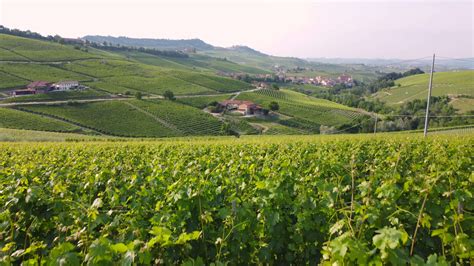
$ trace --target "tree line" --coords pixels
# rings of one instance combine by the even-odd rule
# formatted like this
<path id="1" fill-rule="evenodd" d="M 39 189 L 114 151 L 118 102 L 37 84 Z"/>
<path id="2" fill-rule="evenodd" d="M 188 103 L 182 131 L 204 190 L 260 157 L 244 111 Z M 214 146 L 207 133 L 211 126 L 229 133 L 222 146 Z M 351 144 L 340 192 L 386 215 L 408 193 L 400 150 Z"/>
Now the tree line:
<path id="1" fill-rule="evenodd" d="M 159 56 L 170 57 L 183 58 L 187 58 L 190 56 L 185 53 L 180 51 L 170 50 L 159 50 L 150 48 L 140 47 L 122 46 L 119 44 L 115 45 L 109 42 L 98 43 L 85 40 L 81 42 L 82 39 L 72 40 L 62 37 L 58 35 L 52 35 L 44 36 L 38 33 L 34 32 L 28 30 L 24 31 L 17 29 L 10 29 L 1 25 L 0 26 L 0 33 L 5 34 L 27 38 L 55 42 L 61 44 L 67 44 L 74 45 L 75 49 L 84 51 L 88 52 L 87 47 L 91 47 L 104 50 L 115 51 L 135 51 Z"/>

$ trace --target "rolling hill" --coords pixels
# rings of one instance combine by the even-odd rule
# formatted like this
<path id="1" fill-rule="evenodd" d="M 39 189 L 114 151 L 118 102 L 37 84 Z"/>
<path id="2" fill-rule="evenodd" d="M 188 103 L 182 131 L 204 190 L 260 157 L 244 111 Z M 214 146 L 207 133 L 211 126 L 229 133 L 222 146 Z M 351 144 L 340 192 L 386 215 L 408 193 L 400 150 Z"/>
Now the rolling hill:
<path id="1" fill-rule="evenodd" d="M 474 96 L 474 71 L 470 70 L 464 71 L 436 72 L 433 77 L 433 81 L 432 96 L 449 96 L 454 107 L 459 109 L 462 112 L 466 112 L 474 110 L 474 107 L 472 99 Z M 374 97 L 379 99 L 392 105 L 395 105 L 416 99 L 426 99 L 429 80 L 429 74 L 420 74 L 399 79 L 395 81 L 396 86 L 379 91 Z"/>
<path id="2" fill-rule="evenodd" d="M 1 116 L 4 120 L 0 127 L 6 128 L 45 131 L 74 132 L 99 136 L 142 137 L 166 137 L 222 134 L 222 126 L 227 123 L 233 131 L 243 134 L 278 134 L 317 133 L 321 125 L 335 127 L 351 124 L 364 115 L 357 110 L 325 100 L 313 98 L 290 90 L 273 91 L 269 90 L 246 91 L 255 87 L 248 83 L 217 75 L 216 72 L 235 72 L 253 74 L 269 74 L 275 64 L 285 64 L 289 66 L 301 66 L 307 64 L 305 60 L 269 56 L 245 46 L 236 46 L 229 48 L 219 48 L 201 44 L 200 49 L 208 49 L 185 56 L 169 56 L 160 53 L 152 54 L 136 49 L 111 50 L 71 44 L 0 34 L 0 94 Z M 282 109 L 270 117 L 250 118 L 231 115 L 213 116 L 202 110 L 211 102 L 220 101 L 232 97 L 253 101 L 265 107 L 272 101 L 278 101 Z M 76 80 L 90 88 L 83 91 L 68 91 L 17 97 L 7 97 L 12 90 L 22 88 L 31 82 L 38 80 L 53 82 L 64 80 Z M 162 96 L 168 89 L 178 97 L 176 101 L 161 100 Z M 182 41 L 162 40 L 162 45 L 179 45 Z M 139 92 L 145 97 L 138 101 L 132 96 Z M 195 40 L 185 44 L 201 43 Z M 232 58 L 241 61 L 235 63 Z M 165 47 L 157 45 L 152 47 Z"/>

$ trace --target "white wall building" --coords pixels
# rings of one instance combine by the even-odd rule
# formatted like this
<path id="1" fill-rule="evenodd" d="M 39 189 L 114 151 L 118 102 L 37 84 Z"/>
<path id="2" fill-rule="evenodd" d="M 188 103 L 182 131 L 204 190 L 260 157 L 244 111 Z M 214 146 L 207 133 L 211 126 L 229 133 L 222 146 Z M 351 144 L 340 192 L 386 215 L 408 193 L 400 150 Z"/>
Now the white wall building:
<path id="1" fill-rule="evenodd" d="M 53 83 L 53 87 L 57 90 L 61 91 L 68 90 L 75 88 L 79 86 L 79 82 L 77 81 L 61 81 L 54 84 Z"/>

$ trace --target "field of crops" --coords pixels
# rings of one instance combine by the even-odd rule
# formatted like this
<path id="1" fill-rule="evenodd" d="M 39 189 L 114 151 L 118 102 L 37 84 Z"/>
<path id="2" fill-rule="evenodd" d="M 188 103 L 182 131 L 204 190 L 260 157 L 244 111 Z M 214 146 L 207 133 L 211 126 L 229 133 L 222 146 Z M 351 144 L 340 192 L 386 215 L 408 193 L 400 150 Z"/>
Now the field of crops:
<path id="1" fill-rule="evenodd" d="M 62 61 L 92 58 L 98 58 L 95 55 L 76 50 L 71 46 L 63 45 L 55 43 L 42 41 L 14 36 L 4 34 L 0 34 L 0 48 L 11 50 L 11 51 L 24 57 L 19 61 L 24 61 L 26 58 L 33 61 Z"/>
<path id="2" fill-rule="evenodd" d="M 62 91 L 51 92 L 45 94 L 25 95 L 26 96 L 8 98 L 0 101 L 0 102 L 5 103 L 16 102 L 47 101 L 75 100 L 82 99 L 88 99 L 101 97 L 105 98 L 109 96 L 109 95 L 103 92 L 90 89 L 84 90 Z"/>
<path id="3" fill-rule="evenodd" d="M 60 68 L 52 66 L 40 64 L 16 63 L 0 63 L 0 71 L 19 77 L 26 80 L 25 85 L 31 81 L 38 80 L 42 80 L 52 82 L 63 80 L 73 80 L 84 81 L 92 79 L 87 76 L 72 72 L 64 70 Z"/>
<path id="4" fill-rule="evenodd" d="M 355 119 L 364 115 L 349 107 L 326 100 L 322 99 L 313 98 L 297 92 L 286 90 L 278 90 L 265 89 L 249 93 L 242 93 L 236 98 L 238 99 L 254 101 L 267 109 L 270 102 L 275 101 L 279 104 L 280 108 L 279 113 L 321 125 L 334 126 L 352 122 Z"/>
<path id="5" fill-rule="evenodd" d="M 0 48 L 0 61 L 11 61 L 9 60 L 16 61 L 28 61 L 28 59 L 20 55 L 6 49 L 2 48 Z"/>
<path id="6" fill-rule="evenodd" d="M 29 113 L 13 109 L 7 108 L 0 108 L 0 128 L 7 128 L 24 129 L 46 131 L 68 132 L 75 131 L 80 131 L 80 128 L 74 125 L 58 120 L 47 117 Z"/>
<path id="7" fill-rule="evenodd" d="M 26 106 L 22 107 L 23 109 L 55 117 L 107 135 L 122 136 L 145 137 L 157 137 L 176 136 L 181 134 L 173 129 L 168 127 L 153 117 L 134 108 L 121 101 L 108 101 L 104 102 L 81 104 L 45 105 Z"/>
<path id="8" fill-rule="evenodd" d="M 152 142 L 0 144 L 0 191 L 0 259 L 3 265 L 10 263 L 79 265 L 83 262 L 90 265 L 174 264 L 199 265 L 229 263 L 233 265 L 263 264 L 296 265 L 321 263 L 326 264 L 351 265 L 358 264 L 425 265 L 471 264 L 473 255 L 474 216 L 472 182 L 474 137 L 430 137 L 427 141 L 415 136 L 381 134 L 380 137 L 365 136 L 347 137 L 279 137 L 203 139 Z"/>
<path id="9" fill-rule="evenodd" d="M 19 77 L 0 71 L 0 82 L 1 80 L 0 86 L 0 90 L 19 87 L 26 85 L 29 81 Z"/>
<path id="10" fill-rule="evenodd" d="M 131 104 L 161 119 L 181 133 L 187 135 L 219 135 L 222 124 L 218 119 L 209 114 L 195 108 L 183 104 L 165 100 L 143 101 L 134 100 L 136 101 L 130 101 Z"/>
<path id="11" fill-rule="evenodd" d="M 204 96 L 190 97 L 178 98 L 177 101 L 197 108 L 202 109 L 208 106 L 209 103 L 214 102 L 220 102 L 224 100 L 228 99 L 232 96 L 227 94 L 226 95 L 212 96 Z"/>
<path id="12" fill-rule="evenodd" d="M 425 99 L 427 95 L 429 76 L 428 74 L 423 74 L 406 77 L 395 81 L 396 84 L 400 84 L 400 87 L 395 87 L 378 92 L 376 96 L 377 98 L 390 104 L 397 104 L 417 99 Z M 438 72 L 434 74 L 433 81 L 432 96 L 454 95 L 465 95 L 474 96 L 474 71 L 459 71 L 455 72 Z"/>
<path id="13" fill-rule="evenodd" d="M 138 76 L 115 76 L 102 79 L 104 82 L 133 89 L 139 91 L 152 94 L 163 94 L 167 90 L 171 90 L 175 95 L 198 94 L 215 93 L 215 91 L 205 87 L 195 84 L 173 77 L 165 75 L 156 75 L 155 77 L 151 78 L 142 77 Z"/>

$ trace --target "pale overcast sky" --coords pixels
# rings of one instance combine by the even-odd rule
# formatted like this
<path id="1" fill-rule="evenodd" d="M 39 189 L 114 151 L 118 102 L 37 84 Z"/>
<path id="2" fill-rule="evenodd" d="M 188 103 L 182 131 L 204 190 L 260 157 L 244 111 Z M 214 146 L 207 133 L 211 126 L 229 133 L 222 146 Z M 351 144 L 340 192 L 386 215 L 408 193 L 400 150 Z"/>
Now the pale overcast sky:
<path id="1" fill-rule="evenodd" d="M 243 44 L 269 54 L 285 56 L 310 57 L 383 58 L 415 58 L 427 56 L 435 52 L 441 56 L 452 57 L 474 57 L 473 8 L 473 1 L 439 0 L 423 0 L 419 1 L 399 0 L 340 1 L 318 0 L 279 0 L 275 1 L 265 0 L 172 0 L 0 0 L 0 24 L 10 28 L 28 29 L 46 35 L 58 34 L 64 37 L 78 37 L 86 35 L 103 35 L 174 39 L 199 38 L 213 45 L 226 47 L 237 44 Z"/>

